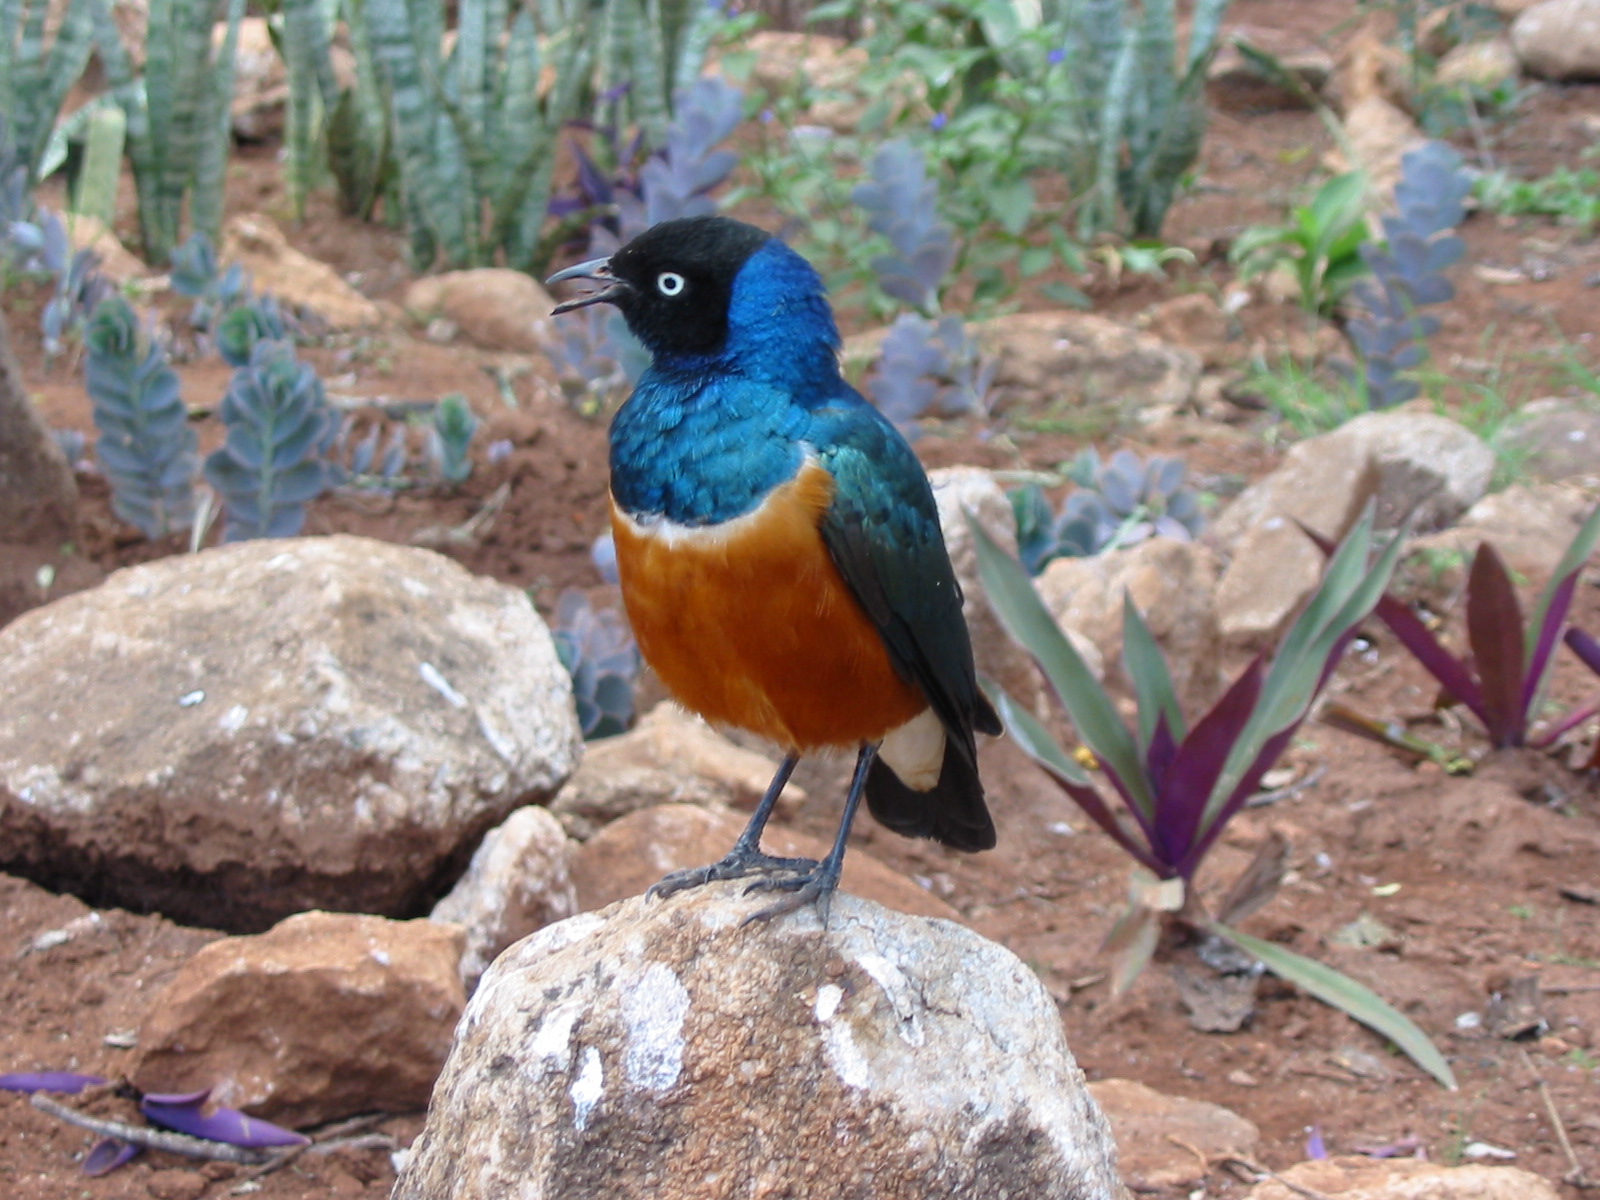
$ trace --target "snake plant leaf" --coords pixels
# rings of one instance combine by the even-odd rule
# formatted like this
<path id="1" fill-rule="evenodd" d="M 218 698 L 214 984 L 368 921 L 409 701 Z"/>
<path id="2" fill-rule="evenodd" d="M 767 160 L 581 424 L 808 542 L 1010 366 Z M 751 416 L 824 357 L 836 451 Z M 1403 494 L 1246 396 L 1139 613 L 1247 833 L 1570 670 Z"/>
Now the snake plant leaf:
<path id="1" fill-rule="evenodd" d="M 1331 967 L 1218 922 L 1208 922 L 1207 929 L 1262 962 L 1268 970 L 1388 1038 L 1448 1090 L 1458 1090 L 1454 1073 L 1442 1054 L 1421 1029 L 1368 988 Z"/>

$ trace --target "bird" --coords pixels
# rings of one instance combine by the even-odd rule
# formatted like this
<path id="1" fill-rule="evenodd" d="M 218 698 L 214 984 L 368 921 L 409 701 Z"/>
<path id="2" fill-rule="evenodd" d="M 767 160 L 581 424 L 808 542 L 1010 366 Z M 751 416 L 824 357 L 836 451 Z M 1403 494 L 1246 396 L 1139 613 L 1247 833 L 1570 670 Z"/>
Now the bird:
<path id="1" fill-rule="evenodd" d="M 659 898 L 716 880 L 753 878 L 747 890 L 788 893 L 747 921 L 765 920 L 813 903 L 825 926 L 859 802 L 889 830 L 967 851 L 991 850 L 997 837 L 977 769 L 977 734 L 999 735 L 1000 719 L 979 686 L 961 598 L 928 479 L 908 441 L 840 374 L 840 335 L 820 276 L 806 259 L 773 234 L 728 216 L 712 215 L 663 220 L 611 254 L 557 271 L 547 282 L 585 281 L 594 289 L 554 306 L 553 315 L 600 303 L 614 305 L 652 359 L 609 427 L 610 515 L 623 603 L 642 655 L 675 699 L 717 726 L 747 730 L 783 747 L 782 763 L 731 852 L 716 864 L 674 872 L 650 889 Z M 779 797 L 801 756 L 844 749 L 857 756 L 833 848 L 820 860 L 767 856 L 759 841 Z"/>

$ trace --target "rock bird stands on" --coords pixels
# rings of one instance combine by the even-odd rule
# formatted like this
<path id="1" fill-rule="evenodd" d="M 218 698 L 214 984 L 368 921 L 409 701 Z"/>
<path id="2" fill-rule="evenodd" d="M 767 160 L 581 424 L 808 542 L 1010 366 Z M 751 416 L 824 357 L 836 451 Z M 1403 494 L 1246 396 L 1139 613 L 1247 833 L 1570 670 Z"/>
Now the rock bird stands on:
<path id="1" fill-rule="evenodd" d="M 591 279 L 600 289 L 556 307 L 557 313 L 604 301 L 617 306 L 653 361 L 610 425 L 612 523 L 625 605 L 642 653 L 677 699 L 715 724 L 748 729 L 785 747 L 787 755 L 733 851 L 718 864 L 671 874 L 651 891 L 660 896 L 713 880 L 757 876 L 750 889 L 792 893 L 756 916 L 764 919 L 815 901 L 824 916 L 839 877 L 851 822 L 863 793 L 872 814 L 890 829 L 969 851 L 992 848 L 996 840 L 976 766 L 975 732 L 999 734 L 1000 721 L 976 684 L 970 639 L 928 480 L 904 438 L 839 374 L 837 328 L 816 271 L 781 241 L 750 225 L 719 217 L 695 217 L 660 223 L 609 257 L 564 269 L 549 280 Z M 759 848 L 764 826 L 800 755 L 832 747 L 859 748 L 858 759 L 835 844 L 822 862 L 766 856 Z"/>

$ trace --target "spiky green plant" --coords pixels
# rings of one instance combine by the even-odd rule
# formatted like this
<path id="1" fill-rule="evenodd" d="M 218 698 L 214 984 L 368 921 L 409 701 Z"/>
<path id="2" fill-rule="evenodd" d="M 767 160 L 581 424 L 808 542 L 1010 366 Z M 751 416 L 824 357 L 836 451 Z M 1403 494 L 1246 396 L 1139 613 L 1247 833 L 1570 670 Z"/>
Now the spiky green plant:
<path id="1" fill-rule="evenodd" d="M 608 0 L 603 6 L 597 45 L 595 89 L 597 107 L 605 102 L 598 98 L 621 92 L 624 122 L 638 126 L 649 145 L 660 147 L 673 116 L 676 95 L 699 79 L 707 50 L 729 19 L 721 0 Z M 541 0 L 542 25 L 548 29 L 570 20 L 570 0 Z M 596 107 L 596 124 L 605 124 L 617 116 Z"/>
<path id="2" fill-rule="evenodd" d="M 1093 181 L 1079 213 L 1080 234 L 1086 237 L 1103 230 L 1123 229 L 1135 237 L 1157 237 L 1182 180 L 1197 159 L 1207 119 L 1204 89 L 1207 68 L 1218 47 L 1221 22 L 1230 0 L 1196 0 L 1187 47 L 1179 58 L 1175 0 L 1146 0 L 1136 8 L 1125 0 L 1057 0 L 1046 6 L 1044 26 L 1063 39 L 1058 62 L 1066 95 L 1057 110 L 1069 158 L 1080 159 Z"/>
<path id="3" fill-rule="evenodd" d="M 463 482 L 471 475 L 472 465 L 469 456 L 470 444 L 480 424 L 463 394 L 455 392 L 442 396 L 434 410 L 429 428 L 427 441 L 429 456 L 440 476 L 452 485 Z"/>
<path id="4" fill-rule="evenodd" d="M 165 262 L 180 240 L 186 205 L 189 225 L 220 241 L 223 181 L 231 130 L 231 102 L 238 31 L 245 0 L 226 0 L 226 32 L 220 46 L 214 47 L 212 36 L 217 7 L 213 0 L 150 0 L 144 74 L 135 76 L 129 55 L 106 5 L 101 8 L 95 24 L 95 46 L 126 119 L 127 146 L 135 177 L 142 243 L 147 261 Z"/>
<path id="5" fill-rule="evenodd" d="M 46 45 L 47 21 L 52 5 L 46 0 L 5 0 L 0 5 L 0 117 L 4 118 L 27 166 L 29 186 L 37 182 L 45 150 L 67 94 L 82 73 L 93 48 L 96 10 L 110 12 L 99 0 L 68 0 L 51 40 Z"/>
<path id="6" fill-rule="evenodd" d="M 85 385 L 92 401 L 93 419 L 100 433 L 95 455 L 111 487 L 113 511 L 153 539 L 190 525 L 194 515 L 192 483 L 197 465 L 197 435 L 187 424 L 187 411 L 179 392 L 179 381 L 159 344 L 142 336 L 134 309 L 119 295 L 112 295 L 98 304 L 86 327 Z"/>
<path id="7" fill-rule="evenodd" d="M 506 0 L 461 0 L 456 43 L 446 52 L 443 8 L 431 0 L 363 0 L 374 60 L 388 99 L 413 260 L 420 267 L 462 267 L 492 264 L 503 251 L 507 265 L 524 270 L 535 267 L 553 172 L 557 136 L 563 124 L 576 115 L 590 71 L 592 49 L 582 20 L 570 23 L 542 45 L 532 12 L 520 6 L 512 17 Z M 555 82 L 543 96 L 538 83 L 546 65 L 555 69 Z"/>
<path id="8" fill-rule="evenodd" d="M 73 193 L 72 212 L 95 218 L 109 230 L 114 221 L 117 190 L 125 141 L 126 117 L 116 104 L 100 104 L 86 117 L 83 137 L 84 151 Z"/>

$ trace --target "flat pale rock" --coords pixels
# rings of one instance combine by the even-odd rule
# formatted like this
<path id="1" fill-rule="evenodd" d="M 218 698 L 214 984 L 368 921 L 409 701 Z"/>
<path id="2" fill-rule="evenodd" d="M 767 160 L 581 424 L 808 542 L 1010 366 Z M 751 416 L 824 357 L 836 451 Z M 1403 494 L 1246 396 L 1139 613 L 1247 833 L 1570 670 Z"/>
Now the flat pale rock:
<path id="1" fill-rule="evenodd" d="M 1339 1200 L 1558 1200 L 1559 1193 L 1552 1185 L 1530 1172 L 1511 1166 L 1470 1165 L 1454 1167 L 1411 1159 L 1377 1159 L 1348 1156 L 1299 1163 L 1280 1173 L 1280 1178 L 1263 1181 L 1246 1194 L 1246 1200 L 1301 1200 L 1308 1191 Z"/>
<path id="2" fill-rule="evenodd" d="M 546 627 L 522 591 L 471 574 L 441 554 L 362 538 L 341 536 L 242 542 L 120 570 L 99 586 L 27 612 L 0 633 L 0 867 L 110 903 L 238 932 L 255 932 L 308 907 L 416 916 L 443 873 L 514 809 L 549 798 L 574 768 L 582 749 L 570 684 Z"/>
<path id="3" fill-rule="evenodd" d="M 711 808 L 733 805 L 753 810 L 777 771 L 778 761 L 734 744 L 701 719 L 668 700 L 651 709 L 629 732 L 587 744 L 584 761 L 549 805 L 570 836 L 585 841 L 609 823 L 638 810 L 662 804 L 693 804 Z M 791 784 L 780 799 L 778 813 L 786 812 L 805 799 L 805 791 Z"/>
<path id="4" fill-rule="evenodd" d="M 270 293 L 289 304 L 310 310 L 334 327 L 341 330 L 376 327 L 384 322 L 378 307 L 345 281 L 333 268 L 294 249 L 274 220 L 260 213 L 241 213 L 230 218 L 224 227 L 220 261 L 237 263 L 249 271 L 256 290 Z"/>
<path id="5" fill-rule="evenodd" d="M 1111 1079 L 1092 1082 L 1088 1090 L 1111 1123 L 1123 1175 L 1136 1190 L 1157 1190 L 1186 1187 L 1203 1179 L 1208 1168 L 1188 1146 L 1211 1160 L 1224 1156 L 1254 1157 L 1260 1134 L 1254 1123 L 1214 1103 L 1163 1094 L 1133 1080 Z"/>
<path id="6" fill-rule="evenodd" d="M 1123 1200 L 1110 1134 L 1066 1045 L 1055 1005 L 1036 977 L 1010 952 L 953 923 L 906 916 L 849 896 L 837 896 L 826 932 L 810 909 L 747 927 L 740 922 L 762 903 L 731 882 L 656 903 L 636 899 L 550 927 L 508 950 L 489 970 L 463 1017 L 425 1125 L 395 1186 L 394 1200 L 593 1200 L 737 1200 L 802 1196 L 820 1200 Z"/>
<path id="7" fill-rule="evenodd" d="M 1519 14 L 1511 26 L 1511 42 L 1524 70 L 1537 77 L 1560 82 L 1600 79 L 1600 0 L 1543 0 Z"/>
<path id="8" fill-rule="evenodd" d="M 467 340 L 484 349 L 531 354 L 542 353 L 553 338 L 550 314 L 555 302 L 538 282 L 522 272 L 504 268 L 484 268 L 449 272 L 416 280 L 407 289 L 403 307 L 416 320 L 425 325 L 441 317 L 451 322 Z"/>
<path id="9" fill-rule="evenodd" d="M 1408 552 L 1451 551 L 1458 557 L 1462 575 L 1480 544 L 1490 542 L 1512 570 L 1521 573 L 1541 588 L 1599 499 L 1593 491 L 1565 484 L 1519 484 L 1485 497 L 1471 508 L 1456 527 L 1410 542 Z"/>
<path id="10" fill-rule="evenodd" d="M 664 876 L 676 870 L 703 866 L 722 859 L 732 848 L 748 819 L 741 813 L 671 803 L 639 811 L 613 823 L 583 845 L 574 857 L 572 870 L 581 912 L 594 911 L 622 898 L 640 895 Z M 907 913 L 958 920 L 959 915 L 936 896 L 859 849 L 851 849 L 845 857 L 841 890 Z M 763 850 L 775 856 L 821 858 L 830 848 L 823 841 L 769 825 L 764 832 Z"/>
<path id="11" fill-rule="evenodd" d="M 470 992 L 492 959 L 510 944 L 546 926 L 575 915 L 579 910 L 569 865 L 575 847 L 555 817 L 545 808 L 527 806 L 512 813 L 507 820 L 488 833 L 474 854 L 466 872 L 429 915 L 433 920 L 463 927 L 467 944 L 459 965 L 463 982 Z"/>
<path id="12" fill-rule="evenodd" d="M 999 404 L 1060 404 L 1075 407 L 1111 406 L 1134 420 L 1147 420 L 1190 403 L 1200 376 L 1200 360 L 1195 354 L 1130 326 L 1094 314 L 1064 311 L 1011 314 L 978 323 L 973 331 L 984 353 L 996 359 L 995 386 Z"/>
<path id="13" fill-rule="evenodd" d="M 221 939 L 202 948 L 153 999 L 141 1027 L 132 1081 L 145 1092 L 180 1093 L 212 1087 L 212 1100 L 290 1126 L 313 1125 L 369 1111 L 407 1112 L 422 1108 L 449 1049 L 452 1030 L 466 999 L 457 971 L 463 941 L 460 929 L 425 920 L 399 922 L 377 917 L 313 911 L 291 917 L 261 935 Z"/>

